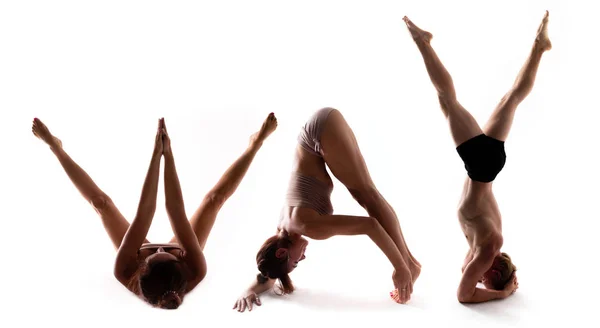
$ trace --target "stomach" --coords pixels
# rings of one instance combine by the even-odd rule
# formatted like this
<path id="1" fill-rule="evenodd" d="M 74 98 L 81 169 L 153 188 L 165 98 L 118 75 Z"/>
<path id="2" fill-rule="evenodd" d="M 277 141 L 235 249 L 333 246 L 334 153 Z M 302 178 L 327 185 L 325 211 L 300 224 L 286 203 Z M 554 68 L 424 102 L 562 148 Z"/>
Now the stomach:
<path id="1" fill-rule="evenodd" d="M 296 151 L 292 171 L 296 172 L 302 175 L 309 176 L 313 177 L 317 179 L 331 187 L 333 187 L 333 182 L 330 176 L 327 171 L 326 166 L 325 160 L 321 157 L 316 156 L 303 149 L 299 144 L 296 149 Z"/>

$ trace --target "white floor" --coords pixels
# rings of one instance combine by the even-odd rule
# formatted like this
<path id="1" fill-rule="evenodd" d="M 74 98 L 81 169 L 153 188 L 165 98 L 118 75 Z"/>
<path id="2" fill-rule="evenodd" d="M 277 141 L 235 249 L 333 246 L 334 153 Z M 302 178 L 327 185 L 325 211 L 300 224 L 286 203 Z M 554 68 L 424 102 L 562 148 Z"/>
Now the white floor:
<path id="1" fill-rule="evenodd" d="M 0 4 L 0 40 L 4 49 L 0 54 L 0 108 L 8 132 L 1 160 L 0 234 L 4 247 L 0 253 L 1 317 L 14 328 L 39 323 L 81 324 L 103 326 L 186 324 L 205 327 L 233 323 L 247 327 L 348 325 L 397 326 L 431 323 L 446 326 L 530 326 L 542 322 L 584 327 L 597 326 L 597 277 L 599 172 L 597 121 L 595 43 L 587 26 L 594 26 L 592 10 L 574 2 L 544 1 L 509 1 L 497 8 L 474 2 L 419 1 L 415 3 L 373 1 L 362 5 L 337 2 L 303 2 L 303 6 L 261 1 L 243 5 L 224 0 L 219 6 L 106 1 L 96 5 L 62 1 L 49 3 L 12 2 Z M 339 108 L 352 126 L 378 188 L 397 211 L 408 245 L 424 267 L 410 304 L 400 306 L 390 300 L 392 266 L 367 237 L 340 237 L 310 243 L 305 260 L 292 275 L 297 291 L 288 297 L 262 296 L 263 306 L 243 315 L 231 310 L 234 301 L 256 275 L 255 254 L 263 240 L 274 232 L 286 187 L 297 131 L 312 112 L 325 105 Z M 152 148 L 156 118 L 166 116 L 188 212 L 192 212 L 228 165 L 244 150 L 249 136 L 271 110 L 279 117 L 279 128 L 265 144 L 237 192 L 222 210 L 205 250 L 210 272 L 176 312 L 152 309 L 128 293 L 112 276 L 114 251 L 93 209 L 78 194 L 49 150 L 29 132 L 32 118 L 40 117 L 63 142 L 65 148 L 130 219 L 134 215 Z M 518 267 L 520 290 L 507 300 L 472 306 L 459 305 L 455 295 L 467 246 L 454 214 L 465 174 L 419 54 L 400 19 L 405 15 L 434 34 L 433 45 L 453 76 L 461 103 L 483 124 L 504 92 L 509 88 L 526 57 L 545 9 L 551 10 L 550 35 L 555 49 L 544 55 L 534 90 L 520 108 L 506 146 L 509 161 L 494 185 L 504 220 L 504 247 Z M 172 236 L 160 187 L 158 208 L 148 239 L 157 242 L 166 241 Z M 337 213 L 366 214 L 336 180 L 333 202 Z"/>

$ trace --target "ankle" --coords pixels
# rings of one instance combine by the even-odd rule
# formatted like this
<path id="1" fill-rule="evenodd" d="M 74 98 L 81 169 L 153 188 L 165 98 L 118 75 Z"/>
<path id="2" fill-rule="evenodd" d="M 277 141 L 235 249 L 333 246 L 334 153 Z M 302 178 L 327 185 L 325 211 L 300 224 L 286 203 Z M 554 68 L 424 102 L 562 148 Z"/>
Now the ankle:
<path id="1" fill-rule="evenodd" d="M 259 140 L 252 140 L 247 150 L 251 152 L 256 152 L 262 147 L 263 143 L 263 141 Z"/>
<path id="2" fill-rule="evenodd" d="M 63 152 L 63 150 L 61 146 L 57 145 L 48 145 L 50 149 L 53 153 L 57 155 Z"/>

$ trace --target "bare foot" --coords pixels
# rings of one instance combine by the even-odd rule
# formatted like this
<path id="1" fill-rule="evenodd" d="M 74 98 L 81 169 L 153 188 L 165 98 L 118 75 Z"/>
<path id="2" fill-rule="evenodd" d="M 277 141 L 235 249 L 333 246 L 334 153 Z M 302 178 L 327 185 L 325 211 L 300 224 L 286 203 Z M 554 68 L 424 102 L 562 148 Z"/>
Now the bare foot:
<path id="1" fill-rule="evenodd" d="M 263 123 L 260 130 L 252 135 L 250 138 L 250 144 L 262 144 L 271 133 L 277 128 L 278 124 L 277 119 L 274 114 L 275 113 L 270 113 Z"/>
<path id="2" fill-rule="evenodd" d="M 420 40 L 425 42 L 429 42 L 432 38 L 433 37 L 431 33 L 423 30 L 418 27 L 406 16 L 404 16 L 403 19 L 407 26 L 411 35 L 415 41 L 419 41 Z"/>
<path id="3" fill-rule="evenodd" d="M 34 118 L 32 127 L 32 131 L 34 135 L 49 145 L 51 149 L 58 149 L 62 148 L 62 144 L 61 140 L 57 138 L 52 135 L 47 127 L 42 121 L 37 118 Z"/>
<path id="4" fill-rule="evenodd" d="M 549 13 L 547 10 L 542 21 L 538 29 L 535 41 L 537 45 L 541 50 L 546 51 L 550 50 L 552 48 L 552 44 L 548 36 L 548 32 L 547 30 Z"/>
<path id="5" fill-rule="evenodd" d="M 413 285 L 414 285 L 419 276 L 421 272 L 421 266 L 418 262 L 416 263 L 413 262 L 413 264 L 408 266 L 411 273 Z"/>

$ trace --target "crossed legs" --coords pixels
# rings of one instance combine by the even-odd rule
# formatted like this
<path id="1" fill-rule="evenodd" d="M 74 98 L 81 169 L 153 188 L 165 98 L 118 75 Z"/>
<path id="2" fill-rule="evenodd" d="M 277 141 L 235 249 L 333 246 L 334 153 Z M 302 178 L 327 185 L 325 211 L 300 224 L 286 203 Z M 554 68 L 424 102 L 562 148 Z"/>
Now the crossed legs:
<path id="1" fill-rule="evenodd" d="M 517 106 L 522 102 L 531 91 L 533 87 L 537 71 L 542 55 L 545 51 L 550 50 L 552 46 L 547 34 L 548 13 L 547 11 L 538 30 L 532 49 L 513 86 L 504 96 L 494 111 L 487 123 L 482 130 L 470 113 L 460 105 L 457 99 L 452 79 L 435 52 L 430 43 L 432 34 L 419 28 L 409 19 L 405 15 L 404 20 L 423 58 L 428 73 L 433 84 L 436 89 L 441 108 L 449 123 L 452 136 L 457 146 L 473 137 L 483 133 L 498 140 L 505 141 L 509 133 Z"/>
<path id="2" fill-rule="evenodd" d="M 268 136 L 277 128 L 277 119 L 272 112 L 264 121 L 259 131 L 251 136 L 249 146 L 244 152 L 225 172 L 214 187 L 208 192 L 195 212 L 190 219 L 190 223 L 197 237 L 201 249 L 203 250 L 218 213 L 224 204 L 233 194 L 241 182 L 249 168 L 255 156 Z M 174 236 L 171 242 L 178 242 Z"/>

